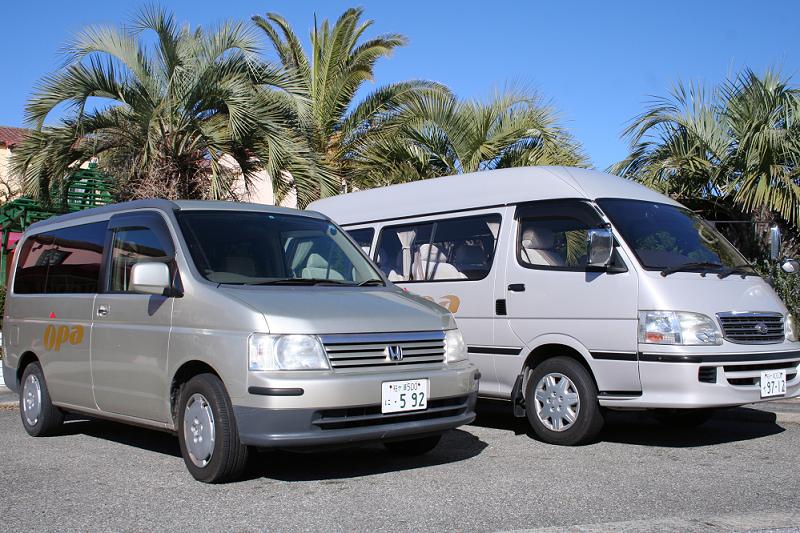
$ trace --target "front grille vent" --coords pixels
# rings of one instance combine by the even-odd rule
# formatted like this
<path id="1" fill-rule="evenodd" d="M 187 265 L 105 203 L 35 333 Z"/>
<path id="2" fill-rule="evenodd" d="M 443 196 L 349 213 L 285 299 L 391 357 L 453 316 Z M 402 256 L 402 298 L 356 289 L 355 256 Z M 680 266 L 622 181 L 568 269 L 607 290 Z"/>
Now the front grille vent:
<path id="1" fill-rule="evenodd" d="M 711 366 L 707 366 L 705 367 L 700 367 L 698 371 L 698 381 L 705 383 L 716 383 L 717 379 L 717 367 Z"/>
<path id="2" fill-rule="evenodd" d="M 718 317 L 726 340 L 734 343 L 745 344 L 767 344 L 784 342 L 784 325 L 783 316 L 778 313 L 719 313 Z"/>
<path id="3" fill-rule="evenodd" d="M 749 386 L 756 387 L 760 386 L 760 376 L 762 371 L 785 369 L 787 382 L 791 382 L 797 377 L 800 360 L 763 363 L 756 363 L 740 365 L 725 365 L 723 368 L 725 379 L 729 384 L 737 386 Z"/>
<path id="4" fill-rule="evenodd" d="M 445 356 L 444 331 L 430 332 L 363 334 L 337 335 L 324 335 L 320 337 L 324 346 L 333 369 L 388 368 L 386 367 L 426 364 L 442 364 Z M 389 347 L 392 347 L 393 357 L 389 353 Z"/>
<path id="5" fill-rule="evenodd" d="M 323 410 L 317 413 L 313 424 L 324 430 L 345 429 L 421 421 L 456 416 L 465 413 L 469 406 L 469 396 L 462 396 L 449 398 L 429 400 L 427 410 L 382 414 L 380 405 L 375 405 L 363 407 Z"/>

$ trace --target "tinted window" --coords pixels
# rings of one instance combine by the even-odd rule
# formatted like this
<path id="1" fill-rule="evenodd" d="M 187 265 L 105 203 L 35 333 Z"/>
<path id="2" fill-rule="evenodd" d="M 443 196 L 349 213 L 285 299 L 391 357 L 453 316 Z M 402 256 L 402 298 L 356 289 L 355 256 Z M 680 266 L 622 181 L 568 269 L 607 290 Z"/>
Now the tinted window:
<path id="1" fill-rule="evenodd" d="M 19 254 L 18 264 L 15 277 L 14 292 L 20 294 L 45 293 L 46 277 L 50 259 L 48 257 L 54 247 L 51 246 L 53 239 L 51 235 L 42 234 L 29 237 L 25 242 Z"/>
<path id="2" fill-rule="evenodd" d="M 32 237 L 25 242 L 19 259 L 14 288 L 16 293 L 94 293 L 99 291 L 100 268 L 107 223 L 102 222 L 59 229 Z"/>
<path id="3" fill-rule="evenodd" d="M 389 279 L 395 281 L 468 280 L 477 280 L 486 277 L 491 269 L 497 236 L 501 219 L 500 215 L 486 215 L 384 228 L 381 233 L 377 262 Z"/>
<path id="4" fill-rule="evenodd" d="M 517 216 L 519 220 L 519 230 L 517 240 L 517 253 L 519 262 L 524 266 L 535 268 L 546 268 L 570 270 L 582 270 L 586 268 L 587 260 L 587 234 L 589 229 L 596 228 L 603 222 L 591 206 L 583 202 L 575 201 L 560 201 L 558 202 L 542 202 L 538 204 L 531 204 L 519 209 Z"/>
<path id="5" fill-rule="evenodd" d="M 111 266 L 111 292 L 129 292 L 130 273 L 133 265 L 140 262 L 158 262 L 171 263 L 173 254 L 171 244 L 165 235 L 150 228 L 137 227 L 139 228 L 122 228 L 115 231 L 113 240 Z"/>
<path id="6" fill-rule="evenodd" d="M 361 229 L 347 230 L 347 232 L 356 242 L 369 257 L 371 253 L 372 242 L 374 234 L 374 228 L 363 228 Z"/>
<path id="7" fill-rule="evenodd" d="M 645 268 L 660 270 L 692 263 L 712 263 L 731 268 L 749 268 L 745 259 L 718 231 L 696 214 L 682 207 L 652 202 L 621 199 L 602 199 L 598 203 Z"/>
<path id="8" fill-rule="evenodd" d="M 60 229 L 53 232 L 53 248 L 44 255 L 49 254 L 49 268 L 47 278 L 46 293 L 95 293 L 99 291 L 100 268 L 102 260 L 103 248 L 106 233 L 107 223 L 103 222 Z"/>
<path id="9" fill-rule="evenodd" d="M 202 275 L 211 281 L 222 283 L 253 284 L 288 284 L 324 282 L 352 285 L 379 278 L 369 262 L 337 226 L 325 220 L 303 216 L 253 212 L 215 211 L 192 211 L 178 214 L 178 219 L 195 265 Z"/>

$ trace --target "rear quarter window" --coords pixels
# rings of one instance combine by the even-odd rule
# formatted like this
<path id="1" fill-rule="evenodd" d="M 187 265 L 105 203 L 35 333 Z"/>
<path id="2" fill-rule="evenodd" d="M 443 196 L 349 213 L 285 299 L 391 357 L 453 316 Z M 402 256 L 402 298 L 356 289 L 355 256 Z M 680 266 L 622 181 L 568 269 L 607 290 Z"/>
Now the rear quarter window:
<path id="1" fill-rule="evenodd" d="M 32 236 L 25 240 L 19 255 L 13 290 L 18 294 L 33 294 L 45 292 L 46 278 L 50 260 L 49 255 L 53 248 L 52 244 L 53 240 L 52 235 L 41 234 Z"/>
<path id="2" fill-rule="evenodd" d="M 63 228 L 30 237 L 23 245 L 15 277 L 14 292 L 19 294 L 94 293 L 99 291 L 100 274 L 107 221 Z"/>

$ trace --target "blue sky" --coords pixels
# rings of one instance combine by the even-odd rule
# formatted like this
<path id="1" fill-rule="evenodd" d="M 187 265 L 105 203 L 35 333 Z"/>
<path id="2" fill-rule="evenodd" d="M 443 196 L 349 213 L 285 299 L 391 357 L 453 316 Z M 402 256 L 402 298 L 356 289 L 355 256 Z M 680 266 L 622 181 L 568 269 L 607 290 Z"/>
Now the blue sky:
<path id="1" fill-rule="evenodd" d="M 229 18 L 247 19 L 253 14 L 274 11 L 286 17 L 303 37 L 308 35 L 314 17 L 335 19 L 346 7 L 360 4 L 375 22 L 372 33 L 397 32 L 407 35 L 411 44 L 377 66 L 376 79 L 378 84 L 413 78 L 433 79 L 447 84 L 462 98 L 485 98 L 512 82 L 536 89 L 562 113 L 564 123 L 584 146 L 595 166 L 602 169 L 625 156 L 627 144 L 619 135 L 629 120 L 640 112 L 652 95 L 665 95 L 676 80 L 698 80 L 710 86 L 746 66 L 760 72 L 775 65 L 800 84 L 797 36 L 790 23 L 800 16 L 800 3 L 794 1 L 750 2 L 730 0 L 726 1 L 613 2 L 471 1 L 444 2 L 411 0 L 346 2 L 270 1 L 263 2 L 191 0 L 160 3 L 176 12 L 179 19 L 195 25 L 211 24 Z M 37 80 L 61 64 L 61 46 L 86 24 L 116 24 L 128 19 L 140 3 L 121 1 L 27 1 L 6 1 L 0 21 L 0 73 L 0 125 L 23 126 L 23 106 Z"/>

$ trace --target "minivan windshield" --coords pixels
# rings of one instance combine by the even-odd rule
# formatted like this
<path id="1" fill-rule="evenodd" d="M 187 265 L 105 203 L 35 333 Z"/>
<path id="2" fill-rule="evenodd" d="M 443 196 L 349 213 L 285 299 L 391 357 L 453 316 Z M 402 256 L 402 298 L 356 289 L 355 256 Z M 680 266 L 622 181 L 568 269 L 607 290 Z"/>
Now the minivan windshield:
<path id="1" fill-rule="evenodd" d="M 710 224 L 693 212 L 683 207 L 654 202 L 623 199 L 602 199 L 597 201 L 645 269 L 660 270 L 665 275 L 680 271 L 715 272 L 723 276 L 732 274 L 745 275 L 756 275 L 755 271 L 737 249 L 732 245 Z"/>
<path id="2" fill-rule="evenodd" d="M 263 212 L 198 210 L 179 212 L 177 218 L 195 265 L 206 279 L 216 283 L 255 285 L 384 285 L 380 275 L 341 229 L 328 221 L 311 217 Z"/>

